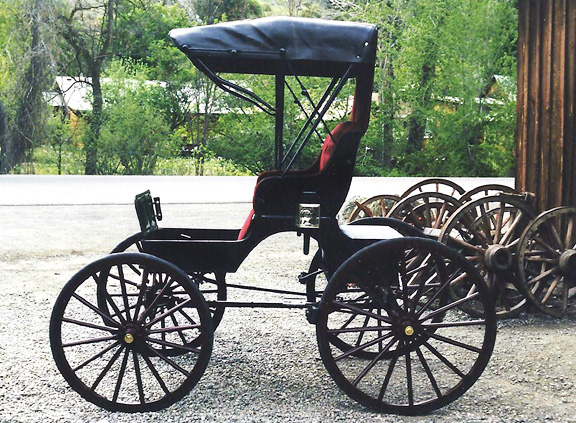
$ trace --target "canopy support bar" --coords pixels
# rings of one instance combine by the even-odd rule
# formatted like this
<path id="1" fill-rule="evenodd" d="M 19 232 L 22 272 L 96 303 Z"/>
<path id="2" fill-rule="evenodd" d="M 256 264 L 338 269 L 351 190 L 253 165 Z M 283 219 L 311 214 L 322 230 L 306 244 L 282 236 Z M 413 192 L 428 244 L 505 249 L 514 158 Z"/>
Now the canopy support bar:
<path id="1" fill-rule="evenodd" d="M 204 73 L 221 89 L 233 95 L 254 105 L 269 115 L 274 116 L 275 114 L 275 109 L 269 104 L 257 95 L 254 93 L 220 77 L 211 70 L 198 58 L 191 59 L 195 66 Z"/>
<path id="2" fill-rule="evenodd" d="M 275 119 L 275 165 L 277 170 L 281 172 L 282 160 L 284 153 L 283 139 L 284 121 L 284 111 L 285 89 L 285 78 L 284 74 L 277 74 L 275 78 L 276 98 Z"/>
<path id="3" fill-rule="evenodd" d="M 286 168 L 283 172 L 284 174 L 290 169 L 301 152 L 320 123 L 330 107 L 344 86 L 353 67 L 353 65 L 350 65 L 345 73 L 341 78 L 337 86 L 326 103 L 322 108 L 310 129 L 300 145 Z"/>

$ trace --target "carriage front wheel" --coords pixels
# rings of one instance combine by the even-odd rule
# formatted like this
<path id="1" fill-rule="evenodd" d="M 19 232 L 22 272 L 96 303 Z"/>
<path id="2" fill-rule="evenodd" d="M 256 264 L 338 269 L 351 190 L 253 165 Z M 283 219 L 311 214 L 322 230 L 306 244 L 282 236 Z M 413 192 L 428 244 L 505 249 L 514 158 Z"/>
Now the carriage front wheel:
<path id="1" fill-rule="evenodd" d="M 87 400 L 108 410 L 131 412 L 154 411 L 166 408 L 183 397 L 196 385 L 206 368 L 212 351 L 213 333 L 210 311 L 201 293 L 186 274 L 173 264 L 153 256 L 137 253 L 122 253 L 109 256 L 92 263 L 82 269 L 66 284 L 55 303 L 50 324 L 50 339 L 53 356 L 58 368 L 71 387 Z M 164 351 L 179 352 L 174 357 Z M 101 306 L 104 297 L 106 307 Z"/>
<path id="2" fill-rule="evenodd" d="M 401 414 L 424 414 L 444 406 L 458 398 L 474 384 L 488 363 L 494 346 L 496 333 L 496 317 L 492 298 L 486 284 L 473 265 L 453 249 L 434 241 L 420 238 L 401 238 L 377 243 L 361 250 L 347 260 L 334 274 L 325 290 L 318 310 L 317 337 L 321 358 L 336 384 L 349 396 L 364 406 L 380 411 Z M 450 293 L 450 286 L 461 283 L 474 284 L 476 288 L 468 297 L 456 299 Z M 473 318 L 460 310 L 460 305 L 467 302 L 474 303 L 475 308 L 482 311 L 479 317 Z M 353 347 L 345 351 L 338 347 L 342 342 Z"/>

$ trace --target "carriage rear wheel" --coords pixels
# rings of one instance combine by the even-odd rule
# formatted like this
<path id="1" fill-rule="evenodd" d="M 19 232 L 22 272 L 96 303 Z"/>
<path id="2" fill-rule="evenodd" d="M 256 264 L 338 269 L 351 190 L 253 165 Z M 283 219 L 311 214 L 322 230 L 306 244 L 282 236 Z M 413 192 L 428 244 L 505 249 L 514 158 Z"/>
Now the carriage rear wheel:
<path id="1" fill-rule="evenodd" d="M 190 275 L 191 279 L 198 287 L 207 302 L 225 301 L 227 298 L 227 289 L 224 273 L 207 273 L 197 272 Z M 110 253 L 131 252 L 144 252 L 142 244 L 143 235 L 141 231 L 127 238 L 116 246 Z M 211 305 L 209 308 L 211 312 L 214 331 L 218 327 L 223 317 L 225 306 L 219 305 Z M 104 307 L 107 307 L 104 302 Z"/>
<path id="2" fill-rule="evenodd" d="M 546 313 L 556 317 L 563 317 L 576 312 L 576 207 L 560 207 L 545 212 L 540 215 L 527 227 L 520 240 L 518 264 L 522 291 L 537 308 Z"/>
<path id="3" fill-rule="evenodd" d="M 201 293 L 185 273 L 170 263 L 150 255 L 135 253 L 122 253 L 108 256 L 90 264 L 74 275 L 61 292 L 54 307 L 50 324 L 50 339 L 53 355 L 58 368 L 71 387 L 87 400 L 108 410 L 131 412 L 156 411 L 167 407 L 184 397 L 197 383 L 205 370 L 211 355 L 213 339 L 212 321 L 208 307 Z M 108 306 L 105 310 L 99 304 L 103 295 Z M 174 358 L 165 351 L 178 352 Z M 118 286 L 119 291 L 111 289 Z"/>
<path id="4" fill-rule="evenodd" d="M 317 325 L 317 337 L 321 358 L 336 384 L 349 396 L 363 405 L 379 411 L 410 415 L 427 413 L 454 401 L 473 385 L 487 365 L 495 343 L 496 321 L 493 303 L 487 286 L 474 267 L 462 256 L 452 249 L 435 241 L 421 238 L 404 238 L 379 242 L 363 249 L 351 257 L 337 270 L 326 288 L 319 307 Z M 465 280 L 476 287 L 475 292 L 466 298 L 454 299 L 449 293 L 450 285 L 458 280 Z M 472 318 L 459 310 L 459 305 L 473 301 L 483 312 L 480 318 Z M 335 344 L 334 338 L 354 347 L 344 351 Z"/>

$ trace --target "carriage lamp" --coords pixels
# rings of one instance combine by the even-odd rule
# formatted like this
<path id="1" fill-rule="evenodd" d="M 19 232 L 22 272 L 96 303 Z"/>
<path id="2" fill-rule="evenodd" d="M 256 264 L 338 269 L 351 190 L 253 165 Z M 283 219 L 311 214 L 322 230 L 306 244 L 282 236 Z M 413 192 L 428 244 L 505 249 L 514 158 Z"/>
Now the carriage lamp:
<path id="1" fill-rule="evenodd" d="M 298 228 L 319 228 L 320 224 L 320 204 L 299 204 L 298 211 L 297 221 L 296 223 Z"/>

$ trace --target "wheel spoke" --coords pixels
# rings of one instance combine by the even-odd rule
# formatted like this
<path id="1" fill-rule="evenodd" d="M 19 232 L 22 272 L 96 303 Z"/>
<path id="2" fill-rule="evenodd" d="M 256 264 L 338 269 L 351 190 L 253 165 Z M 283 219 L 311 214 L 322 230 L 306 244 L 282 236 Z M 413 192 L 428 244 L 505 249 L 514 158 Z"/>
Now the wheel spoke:
<path id="1" fill-rule="evenodd" d="M 182 330 L 178 328 L 177 332 L 183 344 L 186 344 L 187 342 Z M 176 317 L 172 314 L 171 313 L 170 317 L 174 326 L 175 327 L 179 327 L 178 324 Z M 163 333 L 165 333 L 168 331 L 164 330 L 167 328 L 164 328 Z M 170 328 L 168 329 L 172 329 L 174 328 Z"/>
<path id="2" fill-rule="evenodd" d="M 116 342 L 106 347 L 91 357 L 72 369 L 73 372 L 76 372 L 90 363 L 95 360 L 101 357 L 109 351 L 115 347 L 120 344 L 120 341 L 116 341 Z"/>
<path id="3" fill-rule="evenodd" d="M 130 307 L 128 301 L 127 291 L 126 287 L 126 283 L 123 270 L 122 265 L 117 265 L 117 266 L 120 284 L 121 289 L 123 298 L 124 307 L 124 311 L 125 311 L 127 316 L 126 317 L 127 321 L 131 321 L 130 311 L 129 313 Z"/>
<path id="4" fill-rule="evenodd" d="M 79 295 L 73 292 L 72 297 L 73 297 L 89 308 L 110 324 L 118 328 L 122 327 L 121 326 L 118 322 L 114 321 L 111 317 L 103 312 L 97 307 L 92 304 Z"/>
<path id="5" fill-rule="evenodd" d="M 62 344 L 63 349 L 64 348 L 81 345 L 93 344 L 108 341 L 113 340 L 117 338 L 117 335 L 113 335 L 111 336 L 98 338 L 94 338 L 78 341 Z"/>
<path id="6" fill-rule="evenodd" d="M 351 349 L 338 356 L 334 357 L 334 361 L 338 361 L 349 356 L 354 354 L 369 347 L 385 340 L 393 336 L 394 336 L 392 332 L 382 336 L 374 339 L 364 344 Z"/>
<path id="7" fill-rule="evenodd" d="M 518 210 L 518 211 L 512 223 L 508 228 L 508 229 L 502 238 L 500 244 L 505 245 L 507 245 L 512 236 L 515 234 L 516 229 L 520 224 L 520 223 L 524 217 L 524 214 L 522 210 Z"/>
<path id="8" fill-rule="evenodd" d="M 62 318 L 62 322 L 74 324 L 79 326 L 86 327 L 103 331 L 117 333 L 119 328 L 115 327 L 103 326 L 88 322 L 78 320 L 69 318 Z"/>
<path id="9" fill-rule="evenodd" d="M 461 371 L 445 357 L 435 348 L 427 342 L 426 341 L 423 345 L 434 355 L 450 369 L 456 374 L 463 379 L 467 376 Z"/>
<path id="10" fill-rule="evenodd" d="M 121 347 L 117 349 L 113 356 L 108 362 L 102 371 L 98 376 L 90 388 L 90 391 L 94 392 L 97 387 L 102 380 L 111 368 L 112 366 L 117 360 L 124 349 L 123 345 Z"/>
<path id="11" fill-rule="evenodd" d="M 389 349 L 398 341 L 395 339 L 391 339 L 388 343 L 378 354 L 360 373 L 352 383 L 355 387 L 366 375 L 381 359 L 384 354 L 389 351 Z"/>
<path id="12" fill-rule="evenodd" d="M 430 328 L 442 328 L 461 327 L 470 326 L 485 325 L 487 320 L 482 319 L 480 320 L 459 321 L 457 322 L 441 322 L 435 323 L 437 322 L 423 323 L 422 325 L 425 329 Z"/>
<path id="13" fill-rule="evenodd" d="M 123 358 L 120 370 L 119 371 L 117 380 L 114 392 L 112 401 L 117 402 L 122 383 L 127 365 L 128 360 L 129 356 L 129 352 L 128 349 L 125 349 Z"/>
<path id="14" fill-rule="evenodd" d="M 562 277 L 561 275 L 557 275 L 554 279 L 552 283 L 550 285 L 546 293 L 541 302 L 543 304 L 545 304 L 549 299 L 556 288 Z"/>
<path id="15" fill-rule="evenodd" d="M 382 385 L 379 392 L 378 399 L 380 401 L 382 401 L 388 386 L 398 358 L 397 356 L 394 356 L 391 361 Z"/>
<path id="16" fill-rule="evenodd" d="M 451 303 L 437 309 L 420 318 L 420 321 L 424 321 L 429 320 L 434 317 L 447 311 L 455 308 L 466 302 L 471 300 L 479 296 L 478 292 L 473 294 L 457 300 Z"/>
<path id="17" fill-rule="evenodd" d="M 408 394 L 408 400 L 409 406 L 413 406 L 414 404 L 413 378 L 412 377 L 412 362 L 410 354 L 410 350 L 407 350 L 406 355 L 405 353 L 406 369 L 406 378 Z"/>
<path id="18" fill-rule="evenodd" d="M 442 394 L 440 390 L 436 380 L 427 362 L 427 361 L 421 351 L 420 348 L 416 348 L 416 352 L 419 359 L 431 384 L 438 398 L 442 398 Z"/>
<path id="19" fill-rule="evenodd" d="M 503 218 L 504 214 L 505 204 L 504 202 L 501 202 L 499 211 L 497 215 L 497 218 L 495 228 L 494 243 L 497 244 L 499 243 L 501 238 L 502 233 Z"/>
<path id="20" fill-rule="evenodd" d="M 159 339 L 148 337 L 144 338 L 149 342 L 150 342 L 164 346 L 195 353 L 198 354 L 200 353 L 200 349 L 190 347 L 190 346 L 186 345 L 182 345 Z"/>
<path id="21" fill-rule="evenodd" d="M 141 404 L 145 404 L 145 399 L 141 373 L 140 368 L 138 357 L 138 356 L 135 350 L 132 351 L 134 370 L 136 378 L 136 379 L 138 394 L 139 399 Z"/>
<path id="22" fill-rule="evenodd" d="M 163 380 L 155 367 L 149 358 L 144 354 L 142 357 L 146 363 L 149 369 L 152 373 L 162 389 L 166 394 L 170 394 L 170 391 Z"/>
<path id="23" fill-rule="evenodd" d="M 147 332 L 151 334 L 156 333 L 167 332 L 165 333 L 172 332 L 180 332 L 188 330 L 198 329 L 202 327 L 199 323 L 194 325 L 185 325 L 169 327 L 158 329 L 152 329 Z"/>
<path id="24" fill-rule="evenodd" d="M 172 360 L 165 356 L 155 349 L 146 344 L 145 346 L 148 350 L 168 364 L 175 369 L 187 377 L 189 377 L 190 373 L 184 369 Z M 178 346 L 179 349 L 182 346 Z"/>
<path id="25" fill-rule="evenodd" d="M 458 341 L 452 339 L 444 336 L 439 335 L 435 333 L 427 332 L 427 335 L 434 339 L 465 349 L 474 352 L 479 353 L 481 352 L 481 348 L 480 348 Z"/>
<path id="26" fill-rule="evenodd" d="M 348 309 L 358 314 L 371 317 L 377 320 L 377 321 L 381 321 L 385 323 L 391 324 L 392 322 L 390 318 L 376 314 L 366 310 L 353 306 L 348 303 L 337 301 L 333 301 L 332 304 L 338 306 L 342 308 Z"/>
<path id="27" fill-rule="evenodd" d="M 138 319 L 138 323 L 141 323 L 150 312 L 155 309 L 157 303 L 163 296 L 165 291 L 174 283 L 174 279 L 170 279 L 169 281 L 166 282 L 160 291 L 156 296 L 150 305 L 146 308 L 145 309 L 142 314 Z M 169 279 L 169 275 L 166 275 L 166 279 Z"/>
<path id="28" fill-rule="evenodd" d="M 370 332 L 375 331 L 390 330 L 392 326 L 385 326 L 362 327 L 347 328 L 333 329 L 328 330 L 327 333 L 332 334 L 350 333 L 357 332 Z"/>

